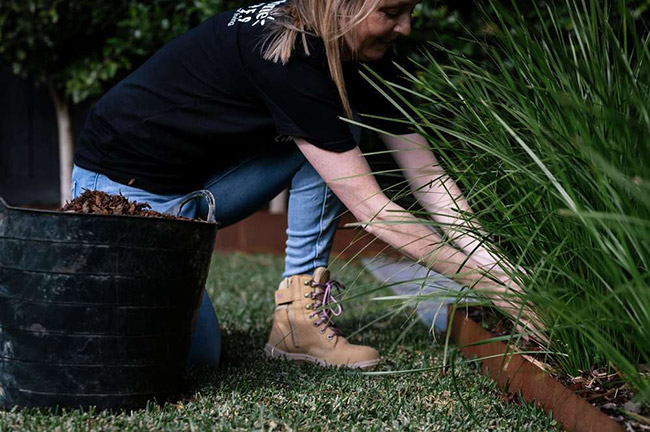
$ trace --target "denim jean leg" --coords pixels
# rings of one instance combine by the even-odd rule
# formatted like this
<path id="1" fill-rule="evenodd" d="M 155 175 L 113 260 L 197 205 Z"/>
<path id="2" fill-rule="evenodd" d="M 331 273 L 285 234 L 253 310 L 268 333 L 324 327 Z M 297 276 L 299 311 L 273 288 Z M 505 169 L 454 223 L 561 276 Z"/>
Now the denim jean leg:
<path id="1" fill-rule="evenodd" d="M 288 211 L 288 222 L 285 267 L 283 277 L 299 274 L 310 274 L 316 267 L 328 265 L 330 251 L 340 215 L 343 209 L 342 205 L 323 180 L 294 144 L 286 145 L 277 144 L 237 165 L 220 172 L 207 182 L 206 186 L 215 196 L 217 221 L 226 226 L 241 220 L 263 207 L 271 199 L 291 184 Z M 205 208 L 201 208 L 199 214 L 205 213 Z"/>
<path id="2" fill-rule="evenodd" d="M 267 203 L 282 191 L 289 186 L 295 174 L 306 160 L 295 145 L 283 145 L 261 152 L 234 166 L 219 172 L 206 183 L 205 188 L 211 191 L 215 198 L 216 204 L 215 212 L 217 221 L 224 227 L 242 220 L 264 207 Z M 203 203 L 199 210 L 199 216 L 204 217 L 207 212 L 207 207 Z"/>
<path id="3" fill-rule="evenodd" d="M 292 180 L 289 199 L 287 239 L 284 277 L 300 274 L 311 274 L 316 267 L 328 265 L 330 252 L 338 223 L 338 219 L 342 212 L 343 206 L 309 162 L 305 161 Z"/>
<path id="4" fill-rule="evenodd" d="M 292 178 L 305 159 L 296 147 L 292 145 L 279 147 L 256 155 L 216 174 L 206 183 L 205 188 L 211 191 L 216 201 L 216 219 L 223 226 L 227 226 L 243 219 L 261 208 L 271 199 L 288 186 Z M 216 365 L 214 358 L 218 359 L 221 343 L 218 321 L 208 295 L 204 293 L 192 339 L 190 354 L 190 364 L 203 364 Z M 202 202 L 197 215 L 205 218 L 207 211 L 206 203 Z"/>

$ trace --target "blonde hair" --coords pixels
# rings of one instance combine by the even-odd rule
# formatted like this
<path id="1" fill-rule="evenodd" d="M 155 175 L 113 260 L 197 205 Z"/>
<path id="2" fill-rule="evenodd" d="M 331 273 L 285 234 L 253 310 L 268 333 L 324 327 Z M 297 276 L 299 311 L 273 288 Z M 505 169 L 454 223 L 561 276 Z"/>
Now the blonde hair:
<path id="1" fill-rule="evenodd" d="M 354 38 L 356 27 L 372 13 L 381 0 L 290 0 L 279 8 L 270 28 L 269 33 L 263 44 L 262 53 L 264 59 L 278 63 L 286 64 L 290 59 L 295 48 L 297 36 L 301 35 L 301 41 L 306 54 L 310 55 L 306 35 L 311 35 L 319 37 L 323 40 L 330 73 L 338 91 L 346 115 L 352 119 L 352 112 L 348 98 L 343 73 L 342 63 L 344 56 L 356 56 L 355 52 L 350 52 L 344 38 L 349 32 Z"/>

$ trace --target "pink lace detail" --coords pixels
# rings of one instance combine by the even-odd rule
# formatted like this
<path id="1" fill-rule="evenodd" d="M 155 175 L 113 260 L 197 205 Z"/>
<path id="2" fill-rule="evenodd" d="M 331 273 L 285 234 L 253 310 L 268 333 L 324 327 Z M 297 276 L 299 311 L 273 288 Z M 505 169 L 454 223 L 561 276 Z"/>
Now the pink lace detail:
<path id="1" fill-rule="evenodd" d="M 332 330 L 333 334 L 341 334 L 341 332 L 332 321 L 332 316 L 340 316 L 343 311 L 343 307 L 333 295 L 333 288 L 337 289 L 337 295 L 345 288 L 344 284 L 338 281 L 332 280 L 322 284 L 313 283 L 313 286 L 323 290 L 314 294 L 312 298 L 316 301 L 314 307 L 319 310 L 314 313 L 320 318 L 315 324 L 315 326 L 320 326 L 323 322 Z"/>

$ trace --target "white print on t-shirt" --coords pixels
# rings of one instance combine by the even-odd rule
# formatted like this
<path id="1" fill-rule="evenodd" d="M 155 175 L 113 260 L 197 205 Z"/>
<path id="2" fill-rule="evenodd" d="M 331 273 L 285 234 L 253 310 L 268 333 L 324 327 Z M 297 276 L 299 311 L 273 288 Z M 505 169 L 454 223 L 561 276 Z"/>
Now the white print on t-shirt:
<path id="1" fill-rule="evenodd" d="M 278 143 L 284 143 L 291 142 L 293 141 L 293 137 L 291 136 L 279 134 L 274 139 L 275 142 Z"/>
<path id="2" fill-rule="evenodd" d="M 286 2 L 288 0 L 278 0 L 273 2 L 256 4 L 237 9 L 229 23 L 228 26 L 232 26 L 238 23 L 252 23 L 251 26 L 259 25 L 264 26 L 267 20 L 275 20 L 272 11 L 278 6 Z"/>

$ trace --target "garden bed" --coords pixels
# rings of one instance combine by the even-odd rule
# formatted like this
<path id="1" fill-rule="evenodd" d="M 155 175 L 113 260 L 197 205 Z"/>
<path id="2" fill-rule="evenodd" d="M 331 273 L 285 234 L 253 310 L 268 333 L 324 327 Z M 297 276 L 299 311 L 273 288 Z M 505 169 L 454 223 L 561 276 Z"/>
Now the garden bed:
<path id="1" fill-rule="evenodd" d="M 509 335 L 508 324 L 492 314 L 485 314 L 483 310 L 476 308 L 450 311 L 450 326 L 451 336 L 461 348 L 463 355 L 470 359 L 476 358 L 480 359 L 482 371 L 493 379 L 505 393 L 507 399 L 513 399 L 519 394 L 526 400 L 544 408 L 548 412 L 566 429 L 580 432 L 597 431 L 650 431 L 650 422 L 646 408 L 632 402 L 633 393 L 616 372 L 610 373 L 603 369 L 594 369 L 584 372 L 580 377 L 570 377 L 562 374 L 548 364 L 544 355 L 531 353 L 537 349 L 531 344 L 525 343 L 517 349 L 530 354 L 513 354 L 513 347 L 496 338 Z"/>

